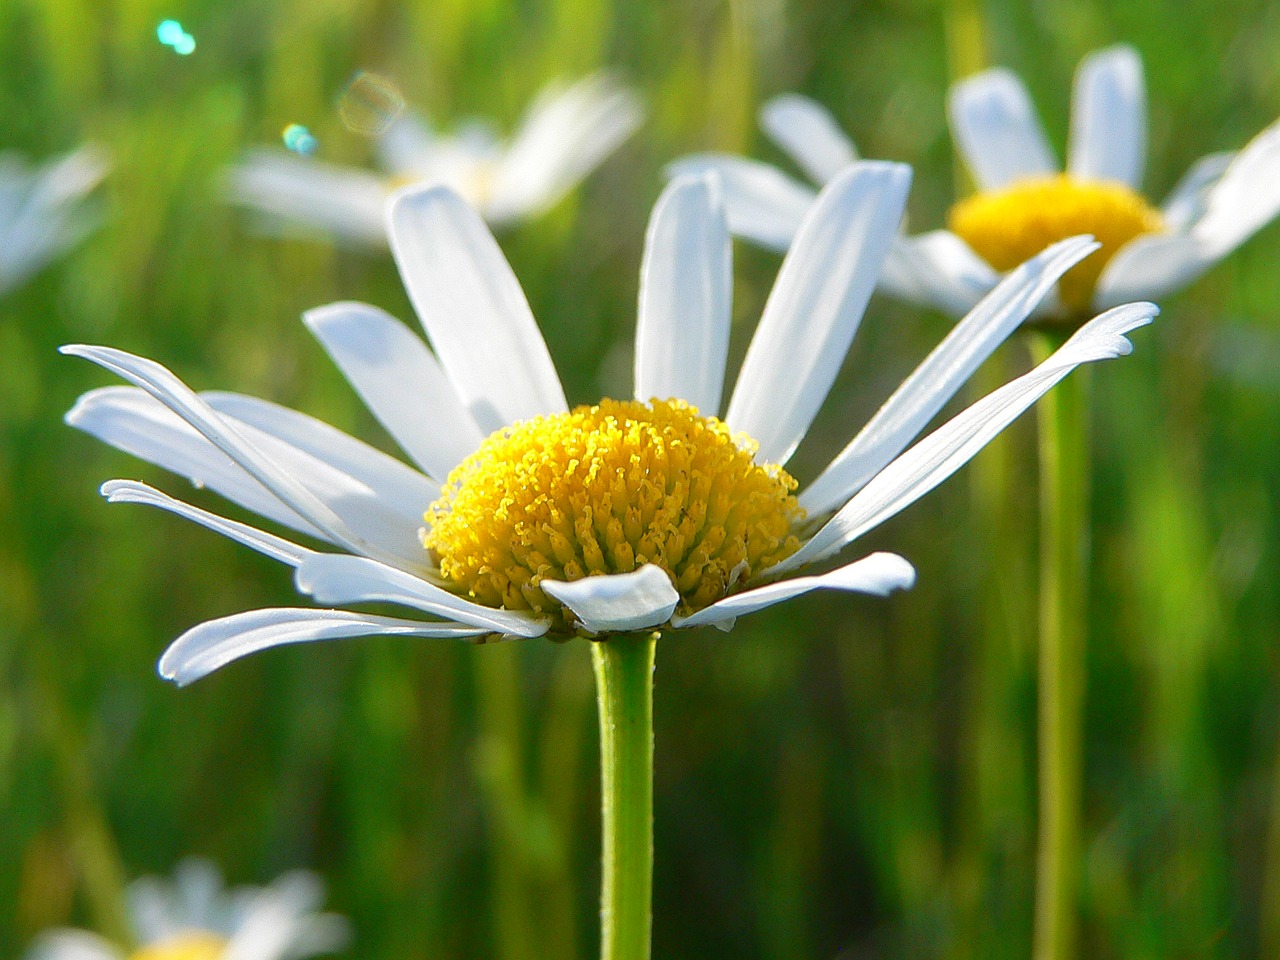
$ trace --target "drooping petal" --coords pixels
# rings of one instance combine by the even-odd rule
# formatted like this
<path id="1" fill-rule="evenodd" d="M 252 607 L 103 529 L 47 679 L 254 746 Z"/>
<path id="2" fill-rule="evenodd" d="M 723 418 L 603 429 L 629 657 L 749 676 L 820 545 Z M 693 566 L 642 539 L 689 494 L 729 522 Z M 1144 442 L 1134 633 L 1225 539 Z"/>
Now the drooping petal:
<path id="1" fill-rule="evenodd" d="M 935 308 L 947 314 L 962 315 L 972 309 L 998 282 L 999 274 L 970 248 L 963 239 L 947 230 L 937 230 L 915 236 L 900 236 L 893 244 L 878 282 L 879 287 L 900 299 Z"/>
<path id="2" fill-rule="evenodd" d="M 575 614 L 585 630 L 595 634 L 610 634 L 641 630 L 658 626 L 668 621 L 680 599 L 667 573 L 655 565 L 647 564 L 630 573 L 592 576 L 569 582 L 542 579 L 540 586 L 548 595 L 561 602 Z"/>
<path id="3" fill-rule="evenodd" d="M 721 600 L 687 617 L 673 617 L 672 626 L 678 628 L 691 627 L 708 624 L 727 629 L 736 617 L 752 613 L 816 589 L 832 589 L 886 596 L 894 590 L 909 589 L 915 584 L 915 570 L 907 560 L 893 553 L 879 552 L 820 575 L 793 578 L 744 591 Z"/>
<path id="4" fill-rule="evenodd" d="M 476 212 L 447 187 L 408 188 L 395 196 L 387 210 L 392 250 L 409 296 L 446 373 L 482 432 L 489 433 L 520 420 L 567 410 L 563 391 L 544 341 L 521 288 L 496 241 Z"/>
<path id="5" fill-rule="evenodd" d="M 298 567 L 295 578 L 298 589 L 321 603 L 336 604 L 383 602 L 398 604 L 495 632 L 525 637 L 541 636 L 548 629 L 547 624 L 528 614 L 482 606 L 392 566 L 362 557 L 333 554 L 314 554 Z"/>
<path id="6" fill-rule="evenodd" d="M 949 101 L 949 116 L 954 138 L 979 189 L 985 191 L 996 190 L 1022 178 L 1048 175 L 1057 171 L 1057 164 L 1026 89 L 1018 77 L 1006 69 L 991 69 L 953 85 Z"/>
<path id="7" fill-rule="evenodd" d="M 668 165 L 665 170 L 668 177 L 699 176 L 714 173 L 719 177 L 726 218 L 732 234 L 778 252 L 786 252 L 805 216 L 816 198 L 816 191 L 799 183 L 772 166 L 726 154 L 700 154 L 682 158 Z"/>
<path id="8" fill-rule="evenodd" d="M 1119 45 L 1091 54 L 1080 62 L 1074 85 L 1067 172 L 1077 179 L 1115 181 L 1136 189 L 1140 188 L 1145 166 L 1147 111 L 1142 60 L 1136 50 L 1127 45 Z"/>
<path id="9" fill-rule="evenodd" d="M 1079 365 L 1129 354 L 1133 348 L 1123 334 L 1151 322 L 1159 309 L 1149 302 L 1121 306 L 1098 316 L 1080 328 L 1061 348 L 1030 372 L 1014 380 L 980 400 L 907 450 L 881 471 L 848 502 L 801 549 L 771 569 L 775 576 L 828 557 L 932 490 L 962 466 L 1035 401 Z"/>
<path id="10" fill-rule="evenodd" d="M 228 190 L 232 201 L 265 214 L 267 225 L 279 230 L 290 225 L 301 226 L 371 246 L 385 246 L 387 241 L 383 210 L 390 189 L 383 178 L 363 170 L 349 169 L 276 151 L 256 150 L 250 152 L 242 163 L 230 171 Z"/>
<path id="11" fill-rule="evenodd" d="M 760 443 L 757 462 L 784 464 L 799 443 L 830 388 L 849 347 L 901 218 L 910 181 L 910 168 L 900 164 L 864 161 L 850 167 L 822 191 L 783 263 L 746 356 L 724 421 L 735 431 L 745 432 Z"/>
<path id="12" fill-rule="evenodd" d="M 496 170 L 486 211 L 495 222 L 548 210 L 632 134 L 643 119 L 644 110 L 638 98 L 606 74 L 595 74 L 564 90 L 550 89 L 533 104 Z"/>
<path id="13" fill-rule="evenodd" d="M 59 929 L 43 933 L 34 941 L 23 956 L 23 960 L 124 960 L 123 951 L 98 935 L 85 931 L 70 929 Z"/>
<path id="14" fill-rule="evenodd" d="M 860 432 L 802 494 L 799 502 L 812 515 L 820 515 L 845 503 L 863 485 L 903 450 L 961 387 L 983 361 L 1030 315 L 1039 302 L 1069 269 L 1100 246 L 1085 236 L 1061 241 L 1008 274 L 991 293 L 968 314 L 901 385 Z"/>
<path id="15" fill-rule="evenodd" d="M 727 356 L 732 304 L 732 246 L 714 181 L 709 178 L 676 178 L 665 190 L 654 208 L 647 234 L 640 283 L 635 362 L 635 399 L 640 400 L 681 398 L 695 406 L 706 416 L 718 415 Z"/>
<path id="16" fill-rule="evenodd" d="M 171 497 L 141 482 L 119 479 L 107 481 L 99 490 L 109 503 L 131 503 L 157 507 L 192 521 L 285 564 L 296 567 L 314 551 L 246 524 L 224 518 Z"/>
<path id="17" fill-rule="evenodd" d="M 339 302 L 305 312 L 304 321 L 377 419 L 408 454 L 430 477 L 442 482 L 454 466 L 475 450 L 484 436 L 436 360 L 421 339 L 398 320 L 377 308 L 362 303 Z"/>
<path id="18" fill-rule="evenodd" d="M 1166 199 L 1161 210 L 1165 231 L 1176 234 L 1185 232 L 1204 214 L 1206 198 L 1210 190 L 1221 178 L 1237 155 L 1231 150 L 1207 155 L 1197 160 L 1178 182 Z"/>
<path id="19" fill-rule="evenodd" d="M 165 652 L 159 663 L 159 675 L 183 687 L 242 657 L 270 648 L 289 644 L 377 635 L 464 639 L 484 634 L 486 629 L 456 623 L 414 621 L 345 611 L 302 608 L 271 608 L 245 612 L 199 624 L 178 637 Z"/>
<path id="20" fill-rule="evenodd" d="M 808 97 L 792 93 L 773 98 L 764 105 L 760 113 L 761 128 L 783 150 L 820 186 L 830 181 L 844 168 L 858 159 L 856 148 L 827 109 Z"/>

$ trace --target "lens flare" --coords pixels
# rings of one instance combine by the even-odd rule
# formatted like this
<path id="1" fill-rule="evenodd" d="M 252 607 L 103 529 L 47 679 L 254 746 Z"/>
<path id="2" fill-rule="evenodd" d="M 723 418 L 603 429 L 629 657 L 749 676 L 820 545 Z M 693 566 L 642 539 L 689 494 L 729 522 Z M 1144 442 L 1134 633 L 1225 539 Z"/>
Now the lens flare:
<path id="1" fill-rule="evenodd" d="M 339 115 L 344 125 L 353 132 L 369 136 L 377 136 L 386 131 L 404 108 L 405 99 L 397 85 L 387 77 L 372 72 L 358 71 L 341 94 L 338 103 Z"/>
<path id="2" fill-rule="evenodd" d="M 317 140 L 306 127 L 300 124 L 292 123 L 285 127 L 282 132 L 282 140 L 285 147 L 289 150 L 304 156 L 312 156 L 317 150 L 319 145 Z"/>

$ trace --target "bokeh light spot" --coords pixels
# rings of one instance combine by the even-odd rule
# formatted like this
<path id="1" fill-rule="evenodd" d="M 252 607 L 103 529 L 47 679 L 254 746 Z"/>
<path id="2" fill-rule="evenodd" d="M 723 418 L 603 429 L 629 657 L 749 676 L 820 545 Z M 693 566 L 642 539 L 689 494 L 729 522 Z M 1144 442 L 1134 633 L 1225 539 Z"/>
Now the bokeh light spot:
<path id="1" fill-rule="evenodd" d="M 385 76 L 365 71 L 358 71 L 339 97 L 338 106 L 341 121 L 352 132 L 372 136 L 380 135 L 388 128 L 404 108 L 405 102 L 403 94 L 395 83 Z"/>
<path id="2" fill-rule="evenodd" d="M 190 55 L 196 49 L 196 42 L 193 36 L 185 31 L 180 22 L 172 19 L 164 19 L 158 25 L 156 31 L 157 38 L 161 44 L 169 47 L 182 56 Z"/>
<path id="3" fill-rule="evenodd" d="M 306 156 L 312 156 L 318 148 L 318 141 L 304 125 L 293 123 L 285 127 L 282 133 L 282 140 L 285 147 L 291 151 Z"/>

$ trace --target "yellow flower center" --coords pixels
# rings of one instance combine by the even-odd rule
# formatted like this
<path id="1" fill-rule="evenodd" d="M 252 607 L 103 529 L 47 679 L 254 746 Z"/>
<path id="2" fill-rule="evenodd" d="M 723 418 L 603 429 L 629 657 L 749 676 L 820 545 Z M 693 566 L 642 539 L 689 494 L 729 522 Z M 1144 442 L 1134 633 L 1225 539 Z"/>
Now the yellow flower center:
<path id="1" fill-rule="evenodd" d="M 1138 194 L 1119 182 L 1075 180 L 1065 174 L 1048 177 L 1021 180 L 1001 190 L 981 193 L 957 203 L 949 213 L 949 228 L 998 271 L 1009 270 L 1042 251 L 1049 244 L 1079 234 L 1093 234 L 1102 247 L 1067 273 L 1059 283 L 1060 298 L 1067 310 L 1081 314 L 1092 304 L 1094 289 L 1103 268 L 1117 250 L 1139 235 L 1160 231 L 1164 227 L 1160 214 Z"/>
<path id="2" fill-rule="evenodd" d="M 201 931 L 192 931 L 179 934 L 167 940 L 144 947 L 131 955 L 129 960 L 220 960 L 227 946 L 227 942 L 210 933 Z"/>
<path id="3" fill-rule="evenodd" d="M 543 578 L 570 582 L 594 574 L 630 572 L 645 564 L 656 564 L 669 574 L 687 612 L 721 599 L 732 585 L 784 559 L 800 546 L 792 528 L 805 515 L 792 493 L 797 483 L 780 467 L 753 462 L 754 443 L 732 435 L 725 424 L 678 400 L 641 402 L 606 400 L 570 412 L 531 419 L 496 432 L 451 473 L 440 498 L 427 510 L 425 543 L 444 575 L 482 604 L 556 614 L 565 626 L 565 612 L 538 586 Z"/>

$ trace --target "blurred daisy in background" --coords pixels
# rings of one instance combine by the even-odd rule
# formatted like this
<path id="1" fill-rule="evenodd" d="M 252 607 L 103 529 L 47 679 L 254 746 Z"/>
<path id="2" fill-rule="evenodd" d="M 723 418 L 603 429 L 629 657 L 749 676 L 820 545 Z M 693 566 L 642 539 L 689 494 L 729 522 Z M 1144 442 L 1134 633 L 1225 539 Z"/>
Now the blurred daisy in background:
<path id="1" fill-rule="evenodd" d="M 35 167 L 15 152 L 0 153 L 0 295 L 9 290 L 81 239 L 96 222 L 84 202 L 107 173 L 107 162 L 101 150 L 92 146 L 86 146 Z"/>
<path id="2" fill-rule="evenodd" d="M 1082 233 L 1097 237 L 1102 248 L 1067 275 L 1040 313 L 1074 317 L 1130 300 L 1162 298 L 1190 283 L 1280 213 L 1280 123 L 1272 124 L 1237 153 L 1212 154 L 1195 163 L 1159 208 L 1140 194 L 1146 154 L 1146 92 L 1141 58 L 1130 46 L 1116 46 L 1093 53 L 1081 62 L 1075 77 L 1067 166 L 1062 173 L 1022 81 L 1005 69 L 991 69 L 958 83 L 950 90 L 949 115 L 953 136 L 979 192 L 953 205 L 946 229 L 900 238 L 881 277 L 881 289 L 902 298 L 956 314 L 969 310 L 1009 270 L 1053 242 Z M 770 248 L 785 250 L 816 192 L 770 165 L 724 155 L 697 155 L 670 165 L 672 175 L 716 169 L 723 176 L 729 223 L 736 234 Z M 761 112 L 762 129 L 818 184 L 825 183 L 857 155 L 853 145 L 824 107 L 791 93 L 768 102 Z"/>
<path id="3" fill-rule="evenodd" d="M 804 568 L 833 556 L 940 483 L 1076 366 L 1129 352 L 1124 334 L 1155 316 L 1151 304 L 1131 304 L 1095 318 L 1041 365 L 988 396 L 907 450 L 920 431 L 1068 269 L 1097 247 L 1086 237 L 1065 241 L 1011 273 L 933 352 L 819 476 L 800 493 L 784 465 L 804 437 L 840 370 L 902 215 L 911 172 L 901 164 L 863 162 L 837 175 L 812 204 L 784 261 L 727 404 L 722 404 L 731 317 L 731 244 L 715 178 L 682 178 L 670 184 L 651 215 L 641 274 L 634 385 L 629 397 L 570 409 L 536 321 L 496 241 L 473 209 L 448 187 L 402 191 L 387 207 L 391 248 L 432 350 L 401 322 L 371 306 L 343 302 L 308 312 L 305 323 L 415 466 L 411 467 L 304 414 L 236 393 L 196 393 L 155 362 L 105 347 L 70 346 L 63 351 L 92 360 L 134 384 L 89 391 L 67 415 L 68 424 L 192 480 L 277 523 L 338 549 L 322 551 L 178 501 L 140 482 L 113 479 L 102 488 L 109 501 L 142 503 L 177 513 L 291 566 L 298 589 L 321 604 L 393 603 L 415 612 L 405 619 L 338 609 L 287 608 L 256 610 L 200 624 L 175 641 L 160 662 L 163 676 L 186 684 L 247 653 L 283 644 L 375 634 L 446 638 L 600 635 L 662 627 L 731 626 L 735 618 L 820 587 L 881 594 L 913 584 L 914 570 L 899 556 L 879 552 L 817 575 L 796 576 Z"/>
<path id="4" fill-rule="evenodd" d="M 318 913 L 324 895 L 320 882 L 310 874 L 296 871 L 282 876 L 266 887 L 241 887 L 225 890 L 218 870 L 206 860 L 191 859 L 177 866 L 171 881 L 148 876 L 132 883 L 126 891 L 134 945 L 117 945 L 87 930 L 59 929 L 42 934 L 27 951 L 23 960 L 299 960 L 343 949 L 349 939 L 348 923 L 341 916 Z"/>
<path id="5" fill-rule="evenodd" d="M 397 189 L 412 184 L 448 186 L 469 202 L 491 225 L 500 226 L 544 213 L 611 154 L 639 126 L 644 112 L 637 97 L 608 75 L 596 73 L 566 88 L 554 83 L 538 96 L 509 141 L 499 138 L 488 121 L 473 119 L 461 123 L 451 134 L 433 130 L 424 118 L 410 111 L 401 112 L 380 135 L 375 146 L 381 173 L 332 165 L 282 150 L 258 149 L 231 172 L 230 194 L 236 202 L 262 213 L 277 226 L 301 225 L 359 243 L 383 246 L 387 243 L 383 210 L 388 197 Z"/>

